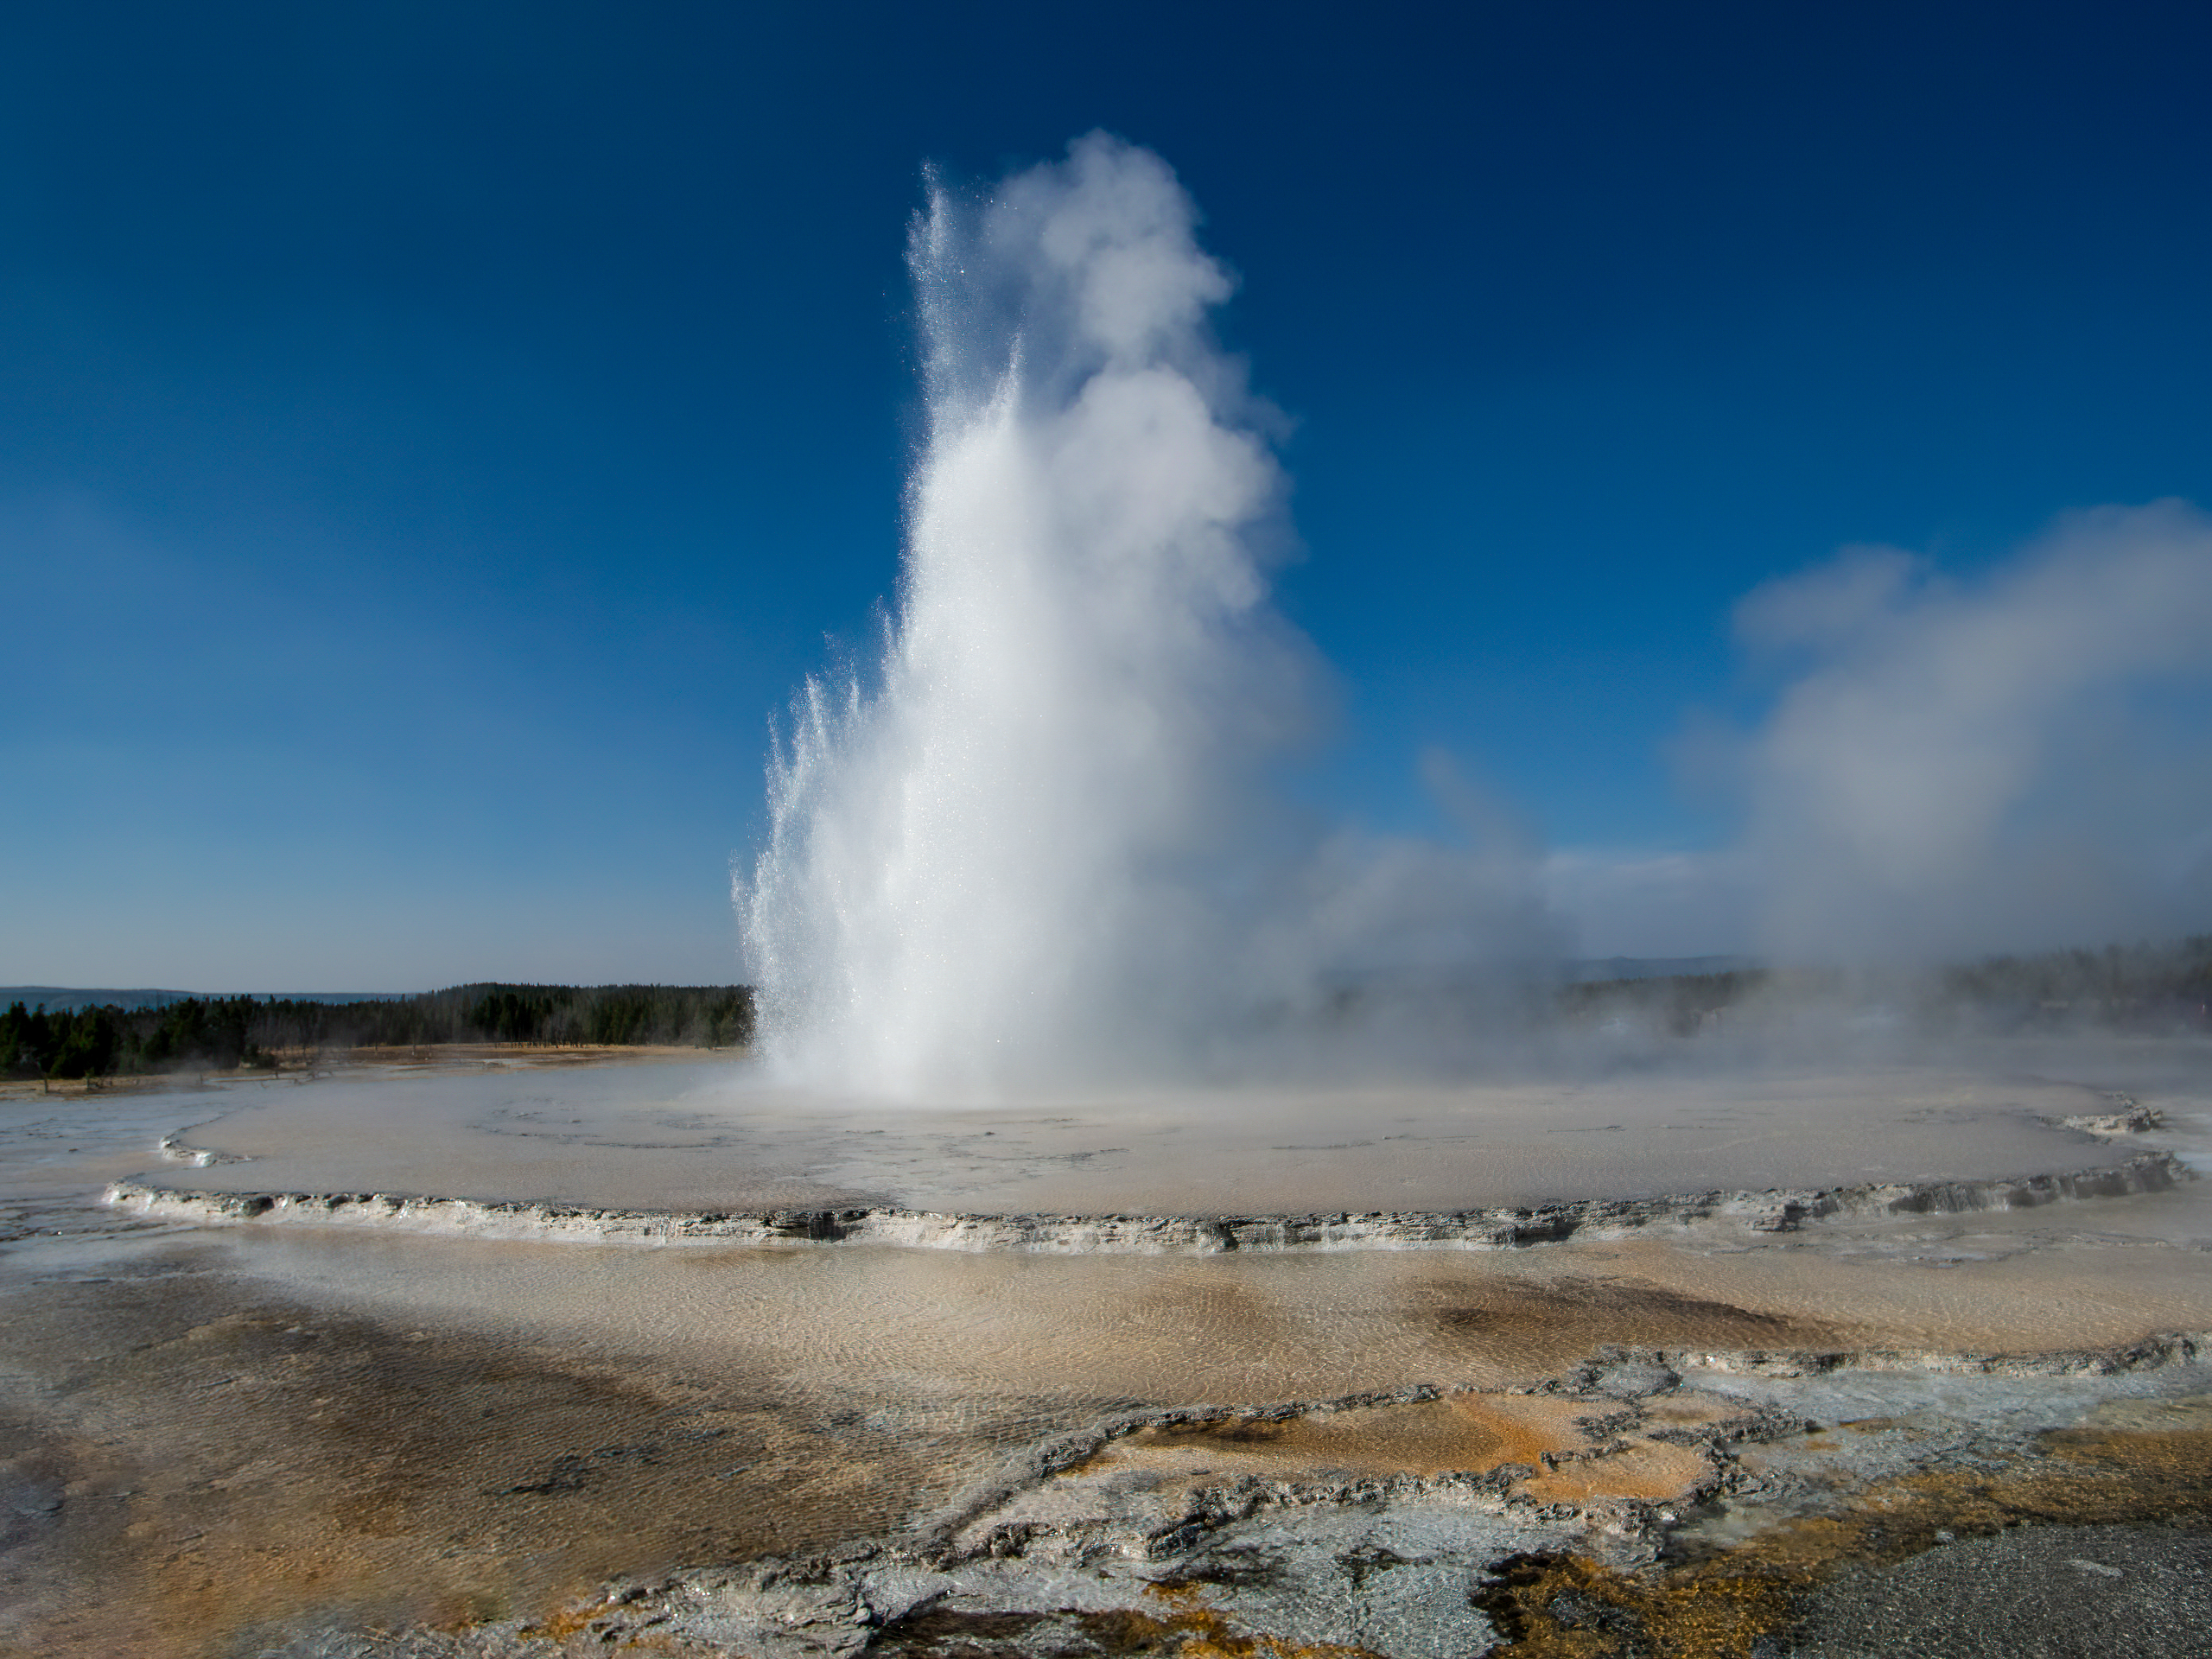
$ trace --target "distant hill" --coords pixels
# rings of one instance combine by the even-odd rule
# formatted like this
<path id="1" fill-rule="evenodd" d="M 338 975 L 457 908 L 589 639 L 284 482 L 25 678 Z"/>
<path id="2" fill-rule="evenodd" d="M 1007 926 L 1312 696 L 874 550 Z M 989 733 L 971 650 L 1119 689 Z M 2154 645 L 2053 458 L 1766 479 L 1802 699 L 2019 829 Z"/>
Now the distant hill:
<path id="1" fill-rule="evenodd" d="M 0 1008 L 20 1001 L 31 1008 L 42 1005 L 50 1012 L 73 1012 L 89 1007 L 116 1007 L 132 1011 L 162 1008 L 189 1000 L 214 1001 L 237 994 L 147 988 L 133 989 L 85 988 L 44 986 L 0 986 Z M 267 992 L 253 994 L 262 998 L 334 1005 L 402 1000 L 414 993 L 381 992 Z"/>

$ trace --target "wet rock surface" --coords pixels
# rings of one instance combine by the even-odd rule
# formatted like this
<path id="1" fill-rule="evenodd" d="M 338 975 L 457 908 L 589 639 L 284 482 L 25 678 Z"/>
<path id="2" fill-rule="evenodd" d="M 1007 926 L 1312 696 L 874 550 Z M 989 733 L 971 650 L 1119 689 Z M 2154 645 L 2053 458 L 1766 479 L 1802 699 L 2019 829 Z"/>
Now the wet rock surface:
<path id="1" fill-rule="evenodd" d="M 2051 1527 L 2013 1528 L 1989 1536 L 1942 1543 L 1891 1568 L 1847 1567 L 1808 1597 L 1786 1651 L 1834 1659 L 1891 1659 L 1898 1655 L 1926 1656 L 1928 1659 L 2072 1659 L 2073 1655 L 2124 1654 L 2146 1659 L 2196 1659 L 2212 1639 L 2212 1530 L 2171 1526 Z"/>
<path id="2" fill-rule="evenodd" d="M 2061 1127 L 2104 1137 L 2145 1135 L 2167 1128 L 2164 1113 L 2158 1108 L 2139 1102 L 2134 1096 L 2121 1091 L 2106 1091 L 2104 1100 L 2110 1110 L 2064 1116 L 2056 1120 Z"/>

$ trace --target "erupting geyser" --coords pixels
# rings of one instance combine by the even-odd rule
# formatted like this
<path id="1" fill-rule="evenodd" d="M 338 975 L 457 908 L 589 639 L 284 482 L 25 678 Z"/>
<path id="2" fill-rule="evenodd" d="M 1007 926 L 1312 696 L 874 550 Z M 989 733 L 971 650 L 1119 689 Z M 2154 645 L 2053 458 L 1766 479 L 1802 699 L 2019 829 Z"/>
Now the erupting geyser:
<path id="1" fill-rule="evenodd" d="M 1100 134 L 1077 142 L 1066 162 L 1014 175 L 979 207 L 935 188 L 909 245 L 924 328 L 929 437 L 911 487 L 902 590 L 872 683 L 807 683 L 770 768 L 771 839 L 737 895 L 773 1059 L 803 1080 L 889 1095 L 949 1094 L 1183 1069 L 1262 1010 L 1295 1005 L 1331 972 L 1370 969 L 1385 938 L 1394 963 L 1477 961 L 1530 901 L 1491 861 L 1440 849 L 1314 831 L 1273 795 L 1268 772 L 1312 732 L 1325 677 L 1308 643 L 1268 602 L 1268 568 L 1287 540 L 1283 480 L 1265 435 L 1272 416 L 1211 339 L 1206 318 L 1233 284 L 1194 239 L 1195 209 L 1159 157 Z"/>

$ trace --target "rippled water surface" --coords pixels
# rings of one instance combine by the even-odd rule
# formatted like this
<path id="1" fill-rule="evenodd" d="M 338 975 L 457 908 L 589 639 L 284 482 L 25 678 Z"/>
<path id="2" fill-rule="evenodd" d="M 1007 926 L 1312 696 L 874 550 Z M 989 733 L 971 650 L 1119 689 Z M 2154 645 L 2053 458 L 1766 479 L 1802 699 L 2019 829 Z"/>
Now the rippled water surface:
<path id="1" fill-rule="evenodd" d="M 1780 1068 L 1694 1076 L 1649 1073 L 1559 1082 L 1332 1090 L 1264 1088 L 1065 1097 L 988 1109 L 889 1105 L 778 1088 L 742 1063 L 382 1075 L 243 1091 L 191 1135 L 193 1144 L 246 1160 L 196 1172 L 192 1185 L 227 1190 L 365 1191 L 689 1210 L 861 1203 L 956 1211 L 1205 1214 L 1463 1208 L 1554 1200 L 2020 1173 L 2077 1160 L 2081 1143 L 2048 1120 L 2098 1108 L 2097 1092 L 2075 1083 L 1952 1065 L 1859 1070 Z"/>

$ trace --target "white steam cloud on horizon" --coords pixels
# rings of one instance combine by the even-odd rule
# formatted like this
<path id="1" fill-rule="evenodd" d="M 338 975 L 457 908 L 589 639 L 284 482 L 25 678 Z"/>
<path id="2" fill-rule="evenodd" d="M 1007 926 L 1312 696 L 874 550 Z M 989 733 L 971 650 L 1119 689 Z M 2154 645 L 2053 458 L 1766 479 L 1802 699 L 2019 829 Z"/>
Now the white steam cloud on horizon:
<path id="1" fill-rule="evenodd" d="M 2212 929 L 2212 518 L 2183 502 L 2078 512 L 1975 580 L 1947 579 L 1925 560 L 1891 548 L 1851 548 L 1821 566 L 1760 586 L 1735 607 L 1735 635 L 1749 660 L 1781 679 L 1767 716 L 1749 734 L 1698 741 L 1701 768 L 1725 775 L 1743 811 L 1741 835 L 1719 853 L 1615 857 L 1554 854 L 1546 886 L 1596 940 L 1666 941 L 1682 951 L 1749 949 L 1784 962 L 1903 963 L 2177 935 Z"/>

